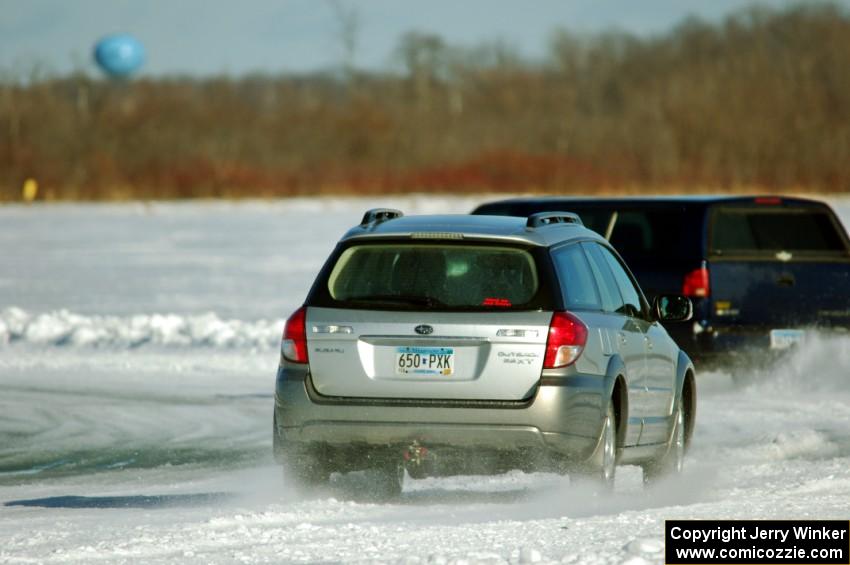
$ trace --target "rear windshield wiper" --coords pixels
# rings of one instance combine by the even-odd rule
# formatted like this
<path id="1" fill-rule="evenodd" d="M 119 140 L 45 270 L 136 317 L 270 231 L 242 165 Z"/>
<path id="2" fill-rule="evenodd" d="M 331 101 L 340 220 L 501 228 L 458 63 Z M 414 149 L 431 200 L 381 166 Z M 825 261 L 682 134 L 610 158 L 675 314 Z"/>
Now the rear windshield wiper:
<path id="1" fill-rule="evenodd" d="M 438 306 L 446 306 L 445 303 L 431 296 L 411 295 L 383 294 L 358 296 L 345 299 L 346 302 L 367 302 L 372 303 L 377 302 L 384 303 L 431 307 Z"/>

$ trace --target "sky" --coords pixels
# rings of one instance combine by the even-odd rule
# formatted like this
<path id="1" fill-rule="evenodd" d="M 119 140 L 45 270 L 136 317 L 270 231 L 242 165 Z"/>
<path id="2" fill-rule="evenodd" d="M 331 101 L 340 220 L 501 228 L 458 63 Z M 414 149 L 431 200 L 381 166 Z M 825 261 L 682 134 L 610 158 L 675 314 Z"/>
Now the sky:
<path id="1" fill-rule="evenodd" d="M 97 72 L 90 53 L 97 40 L 110 33 L 130 33 L 142 42 L 148 55 L 142 74 L 239 75 L 250 73 L 306 72 L 336 68 L 344 60 L 335 5 L 357 16 L 355 67 L 372 70 L 392 68 L 394 49 L 401 35 L 412 30 L 437 34 L 451 44 L 468 46 L 499 39 L 529 58 L 544 58 L 553 29 L 561 27 L 581 34 L 616 29 L 643 35 L 661 34 L 691 14 L 714 22 L 755 2 L 739 0 L 180 0 L 0 0 L 0 72 L 26 74 L 34 69 L 51 74 L 63 74 L 75 69 Z M 758 0 L 757 4 L 783 8 L 795 0 Z"/>

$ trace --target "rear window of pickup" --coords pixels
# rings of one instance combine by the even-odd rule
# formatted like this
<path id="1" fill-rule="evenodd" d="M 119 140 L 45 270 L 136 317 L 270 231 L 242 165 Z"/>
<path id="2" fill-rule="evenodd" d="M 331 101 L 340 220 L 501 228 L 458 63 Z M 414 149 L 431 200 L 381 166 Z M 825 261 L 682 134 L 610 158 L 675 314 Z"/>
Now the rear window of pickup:
<path id="1" fill-rule="evenodd" d="M 585 226 L 608 238 L 615 248 L 631 267 L 638 270 L 655 269 L 689 269 L 699 262 L 703 253 L 702 232 L 704 228 L 704 206 L 683 203 L 658 203 L 651 200 L 641 203 L 634 202 L 625 204 L 616 202 L 577 200 L 573 201 L 511 202 L 500 202 L 484 204 L 475 210 L 473 214 L 510 215 L 524 217 L 541 211 L 567 211 L 577 213 Z"/>
<path id="2" fill-rule="evenodd" d="M 777 256 L 783 253 L 787 254 L 786 260 L 793 258 L 837 258 L 848 257 L 848 247 L 834 216 L 828 209 L 812 207 L 774 207 L 766 208 L 747 206 L 723 206 L 712 210 L 709 237 L 709 254 L 713 256 Z"/>

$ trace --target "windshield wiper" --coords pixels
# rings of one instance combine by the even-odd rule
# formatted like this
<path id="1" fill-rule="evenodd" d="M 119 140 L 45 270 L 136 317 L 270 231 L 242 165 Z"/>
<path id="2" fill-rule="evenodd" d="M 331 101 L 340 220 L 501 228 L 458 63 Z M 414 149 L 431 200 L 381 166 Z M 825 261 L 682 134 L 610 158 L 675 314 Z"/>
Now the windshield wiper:
<path id="1" fill-rule="evenodd" d="M 346 301 L 351 302 L 378 302 L 396 304 L 403 304 L 407 305 L 432 307 L 437 306 L 445 306 L 445 303 L 431 296 L 411 295 L 383 294 L 378 294 L 374 295 L 367 295 L 348 298 Z"/>

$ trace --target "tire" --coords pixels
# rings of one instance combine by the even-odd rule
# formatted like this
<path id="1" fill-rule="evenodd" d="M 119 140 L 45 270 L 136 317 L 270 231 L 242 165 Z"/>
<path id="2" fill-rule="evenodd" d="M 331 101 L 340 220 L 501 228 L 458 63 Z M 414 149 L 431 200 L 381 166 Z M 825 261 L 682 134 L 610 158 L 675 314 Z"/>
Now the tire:
<path id="1" fill-rule="evenodd" d="M 398 498 L 402 494 L 405 471 L 404 466 L 399 462 L 391 461 L 373 471 L 375 478 L 375 488 L 374 497 L 380 500 L 389 500 Z"/>
<path id="2" fill-rule="evenodd" d="M 284 477 L 298 488 L 303 488 L 312 489 L 324 486 L 328 484 L 330 480 L 330 471 L 316 455 L 310 452 L 293 450 L 285 452 L 285 458 L 283 464 Z"/>
<path id="3" fill-rule="evenodd" d="M 404 476 L 404 469 L 400 461 L 394 464 L 387 460 L 367 468 L 361 469 L 353 473 L 340 477 L 339 481 L 335 482 L 331 490 L 337 496 L 347 500 L 370 503 L 391 501 L 399 497 L 402 491 Z"/>
<path id="4" fill-rule="evenodd" d="M 643 466 L 643 477 L 644 483 L 650 484 L 663 477 L 680 475 L 683 471 L 687 432 L 685 421 L 685 413 L 681 397 L 674 415 L 673 428 L 670 439 L 664 453 L 659 459 L 649 462 Z"/>
<path id="5" fill-rule="evenodd" d="M 579 472 L 576 478 L 600 490 L 607 492 L 613 491 L 616 472 L 616 461 L 617 423 L 613 405 L 609 403 L 603 423 L 602 437 L 598 446 L 587 466 Z"/>
<path id="6" fill-rule="evenodd" d="M 280 436 L 276 422 L 276 414 L 273 418 L 273 451 L 275 460 L 281 464 L 283 468 L 284 479 L 299 488 L 315 488 L 328 484 L 331 472 L 322 461 L 320 450 L 292 446 L 287 444 L 284 438 Z"/>

